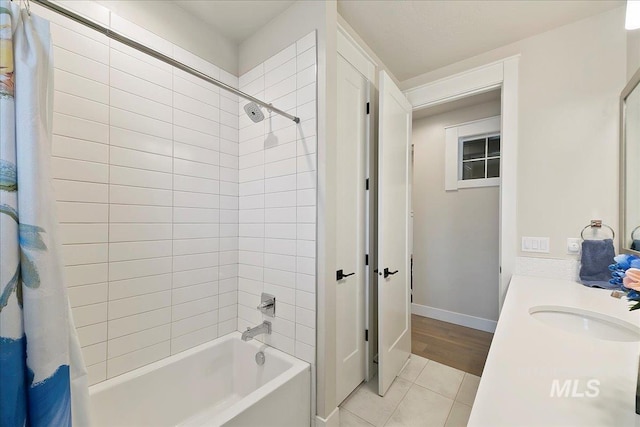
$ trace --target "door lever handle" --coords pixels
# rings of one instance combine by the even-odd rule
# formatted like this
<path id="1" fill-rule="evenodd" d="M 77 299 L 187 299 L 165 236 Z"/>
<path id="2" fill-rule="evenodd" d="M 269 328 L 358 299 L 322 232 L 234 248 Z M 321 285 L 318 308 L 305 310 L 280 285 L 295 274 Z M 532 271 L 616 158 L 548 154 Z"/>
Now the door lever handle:
<path id="1" fill-rule="evenodd" d="M 355 275 L 355 271 L 354 273 L 351 273 L 345 274 L 342 269 L 336 272 L 336 280 L 338 281 L 342 280 L 347 277 L 354 275 Z"/>
<path id="2" fill-rule="evenodd" d="M 395 274 L 398 273 L 398 270 L 392 271 L 392 272 L 387 268 L 385 268 L 384 271 L 384 278 L 388 278 L 387 277 Z"/>

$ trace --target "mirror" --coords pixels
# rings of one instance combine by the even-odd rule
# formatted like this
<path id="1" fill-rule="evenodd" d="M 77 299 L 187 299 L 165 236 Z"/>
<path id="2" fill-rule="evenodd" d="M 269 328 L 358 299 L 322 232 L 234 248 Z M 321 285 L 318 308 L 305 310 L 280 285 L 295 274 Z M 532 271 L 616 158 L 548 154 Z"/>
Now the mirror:
<path id="1" fill-rule="evenodd" d="M 640 84 L 640 69 L 634 75 L 621 94 L 621 111 L 620 184 L 620 228 L 621 232 L 620 245 L 620 253 L 632 253 L 640 256 Z"/>

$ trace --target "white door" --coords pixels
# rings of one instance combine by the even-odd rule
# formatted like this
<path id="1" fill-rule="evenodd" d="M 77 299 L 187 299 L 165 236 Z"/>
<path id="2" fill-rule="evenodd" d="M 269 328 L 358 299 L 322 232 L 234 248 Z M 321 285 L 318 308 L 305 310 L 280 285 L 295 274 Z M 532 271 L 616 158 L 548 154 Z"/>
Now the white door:
<path id="1" fill-rule="evenodd" d="M 338 124 L 337 157 L 337 195 L 336 240 L 337 290 L 337 396 L 340 403 L 365 379 L 365 264 L 366 220 L 365 216 L 366 152 L 366 109 L 368 86 L 367 80 L 351 65 L 342 56 L 338 55 L 338 103 L 337 110 Z"/>
<path id="2" fill-rule="evenodd" d="M 412 107 L 388 75 L 382 70 L 379 82 L 379 125 L 378 148 L 378 319 L 379 359 L 379 395 L 384 395 L 406 362 L 411 352 L 410 266 L 409 239 L 410 185 L 410 147 Z"/>

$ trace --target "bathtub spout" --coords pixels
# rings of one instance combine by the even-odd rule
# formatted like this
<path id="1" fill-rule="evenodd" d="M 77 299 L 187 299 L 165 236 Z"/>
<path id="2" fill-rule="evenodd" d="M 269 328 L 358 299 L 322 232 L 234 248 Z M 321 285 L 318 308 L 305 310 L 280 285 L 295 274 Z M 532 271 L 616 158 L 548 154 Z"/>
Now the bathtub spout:
<path id="1" fill-rule="evenodd" d="M 248 327 L 246 331 L 242 333 L 242 341 L 248 341 L 252 339 L 256 336 L 262 334 L 271 334 L 271 322 L 265 320 L 263 323 L 253 328 Z"/>

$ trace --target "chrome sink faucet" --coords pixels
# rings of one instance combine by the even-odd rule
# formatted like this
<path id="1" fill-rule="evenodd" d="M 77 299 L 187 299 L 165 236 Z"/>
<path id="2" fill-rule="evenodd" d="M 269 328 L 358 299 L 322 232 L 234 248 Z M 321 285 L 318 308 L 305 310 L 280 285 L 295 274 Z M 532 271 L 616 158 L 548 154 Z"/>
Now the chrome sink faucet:
<path id="1" fill-rule="evenodd" d="M 255 327 L 251 328 L 248 327 L 246 331 L 242 333 L 242 341 L 248 341 L 254 338 L 255 336 L 263 334 L 271 334 L 271 322 L 267 321 L 263 321 L 263 323 Z"/>

